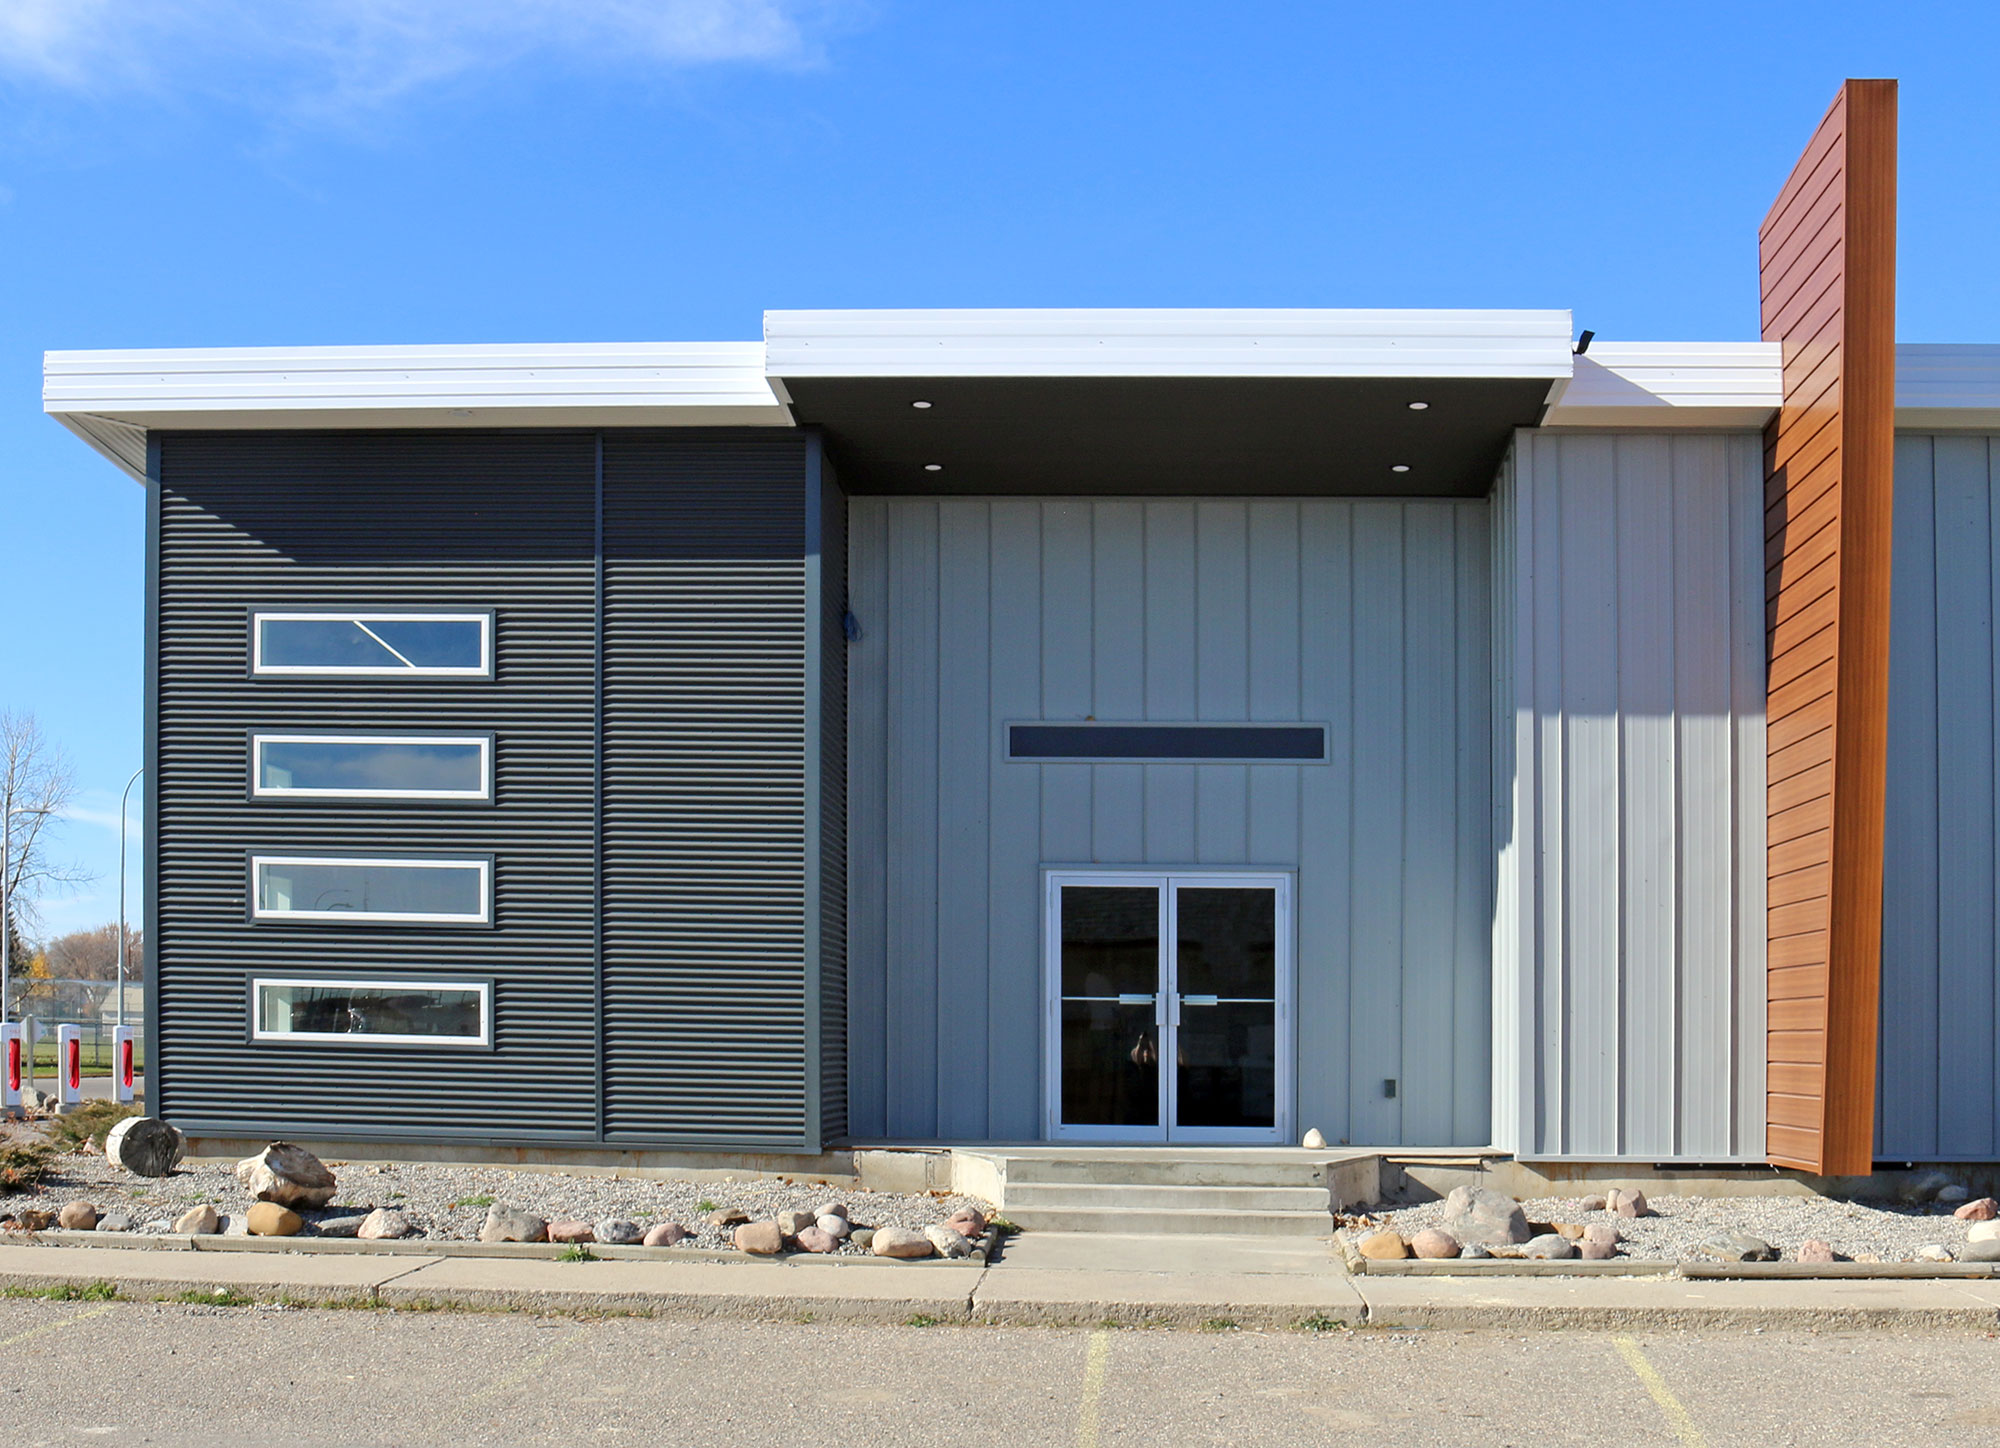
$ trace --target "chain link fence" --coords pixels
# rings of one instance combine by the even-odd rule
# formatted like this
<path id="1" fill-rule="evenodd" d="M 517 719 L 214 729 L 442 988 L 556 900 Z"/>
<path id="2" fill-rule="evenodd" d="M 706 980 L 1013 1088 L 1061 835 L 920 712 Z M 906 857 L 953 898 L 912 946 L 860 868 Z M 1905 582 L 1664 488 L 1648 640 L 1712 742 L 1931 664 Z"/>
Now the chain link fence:
<path id="1" fill-rule="evenodd" d="M 113 1064 L 113 1031 L 119 1023 L 119 990 L 116 981 L 12 977 L 8 980 L 6 1019 L 33 1019 L 36 1024 L 35 1062 L 38 1071 L 55 1069 L 55 1028 L 66 1023 L 79 1026 L 83 1069 L 91 1073 L 109 1072 Z M 128 979 L 125 991 L 123 1023 L 135 1029 L 135 1067 L 144 1070 L 144 992 L 142 984 Z"/>

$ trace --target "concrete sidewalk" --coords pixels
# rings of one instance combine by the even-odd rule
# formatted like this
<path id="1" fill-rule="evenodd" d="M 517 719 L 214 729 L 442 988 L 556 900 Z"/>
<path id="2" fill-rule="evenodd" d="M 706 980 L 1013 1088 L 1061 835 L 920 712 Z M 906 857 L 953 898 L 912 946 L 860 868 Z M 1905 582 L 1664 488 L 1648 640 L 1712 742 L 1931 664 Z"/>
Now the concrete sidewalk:
<path id="1" fill-rule="evenodd" d="M 107 1280 L 130 1298 L 171 1298 L 223 1289 L 260 1300 L 641 1314 L 766 1320 L 1279 1328 L 1380 1327 L 1466 1328 L 1975 1327 L 2000 1326 L 2000 1280 L 1723 1281 L 1674 1277 L 1351 1277 L 1324 1243 L 1248 1238 L 1128 1237 L 1047 1233 L 1012 1237 L 993 1263 L 897 1263 L 793 1256 L 779 1259 L 554 1261 L 546 1258 L 455 1256 L 421 1249 L 325 1252 L 36 1245 L 0 1246 L 0 1289 L 18 1292 Z"/>

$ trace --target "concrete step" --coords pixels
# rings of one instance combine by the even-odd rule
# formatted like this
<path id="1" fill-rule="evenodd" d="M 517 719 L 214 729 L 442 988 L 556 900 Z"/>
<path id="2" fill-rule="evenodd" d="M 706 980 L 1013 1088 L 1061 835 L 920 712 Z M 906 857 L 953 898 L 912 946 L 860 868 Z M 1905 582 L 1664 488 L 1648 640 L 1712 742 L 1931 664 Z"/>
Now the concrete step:
<path id="1" fill-rule="evenodd" d="M 1195 1186 L 1122 1183 L 1018 1182 L 1010 1179 L 1004 1188 L 1003 1210 L 1011 1216 L 1018 1210 L 1082 1208 L 1108 1210 L 1155 1209 L 1159 1208 L 1223 1212 L 1328 1212 L 1331 1202 L 1325 1186 Z"/>
<path id="2" fill-rule="evenodd" d="M 1076 1184 L 1244 1187 L 1324 1187 L 1328 1165 L 1313 1159 L 1259 1157 L 1247 1153 L 1239 1157 L 1220 1155 L 1200 1157 L 1062 1156 L 1001 1156 L 1001 1169 L 1009 1188 L 1019 1184 Z"/>
<path id="3" fill-rule="evenodd" d="M 1326 1210 L 1245 1212 L 1162 1208 L 1022 1207 L 1004 1207 L 1001 1214 L 1025 1231 L 1137 1234 L 1293 1237 L 1330 1237 L 1334 1230 L 1331 1215 Z"/>

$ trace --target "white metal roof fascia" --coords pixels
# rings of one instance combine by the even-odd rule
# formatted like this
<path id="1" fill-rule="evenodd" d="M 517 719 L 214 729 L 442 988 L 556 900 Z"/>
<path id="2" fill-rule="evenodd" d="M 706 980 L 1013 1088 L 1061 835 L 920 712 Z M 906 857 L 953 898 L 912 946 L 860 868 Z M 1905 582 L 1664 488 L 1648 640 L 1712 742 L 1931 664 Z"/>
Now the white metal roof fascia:
<path id="1" fill-rule="evenodd" d="M 769 311 L 765 315 L 766 365 L 772 378 L 841 377 L 1272 377 L 1525 378 L 1567 379 L 1571 372 L 1571 313 L 1562 310 L 1165 309 Z"/>
<path id="2" fill-rule="evenodd" d="M 1899 344 L 1897 348 L 1896 425 L 1902 429 L 2000 431 L 2000 344 Z"/>
<path id="3" fill-rule="evenodd" d="M 1760 342 L 1598 342 L 1575 360 L 1575 372 L 1563 394 L 1544 419 L 1544 427 L 1762 428 L 1778 408 L 1782 397 L 1781 344 Z"/>
<path id="4" fill-rule="evenodd" d="M 143 477 L 146 429 L 160 427 L 226 429 L 545 426 L 793 426 L 792 415 L 765 379 L 760 342 L 56 351 L 45 354 L 44 409 L 133 475 Z"/>

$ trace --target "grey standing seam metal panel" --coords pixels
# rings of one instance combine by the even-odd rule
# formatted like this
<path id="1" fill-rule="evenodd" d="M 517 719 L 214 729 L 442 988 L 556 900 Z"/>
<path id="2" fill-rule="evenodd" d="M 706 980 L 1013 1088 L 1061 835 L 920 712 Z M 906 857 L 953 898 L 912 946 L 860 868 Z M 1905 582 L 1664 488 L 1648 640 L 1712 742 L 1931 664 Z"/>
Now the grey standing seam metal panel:
<path id="1" fill-rule="evenodd" d="M 177 434 L 160 437 L 152 810 L 151 1107 L 189 1130 L 215 1134 L 302 1133 L 560 1141 L 593 1138 L 593 934 L 594 622 L 593 441 L 589 434 Z M 373 727 L 496 731 L 497 808 L 401 805 L 389 817 L 368 802 L 285 806 L 244 801 L 245 739 L 249 727 L 312 728 L 361 723 Z M 246 849 L 494 852 L 496 925 L 490 929 L 249 925 L 245 913 Z M 429 1053 L 388 1047 L 246 1045 L 245 977 L 272 969 L 340 975 L 492 976 L 496 1049 Z M 498 608 L 498 677 L 491 682 L 247 678 L 248 613 L 255 607 Z"/>
<path id="2" fill-rule="evenodd" d="M 1877 1156 L 1892 1159 L 1991 1161 L 2000 1151 L 2000 999 L 1995 999 L 1996 899 L 2000 899 L 2000 842 L 1996 842 L 1996 775 L 2000 768 L 2000 538 L 2000 438 L 1978 434 L 1906 434 L 1897 438 L 1889 758 Z"/>
<path id="3" fill-rule="evenodd" d="M 812 467 L 806 485 L 817 490 L 819 510 L 816 544 L 819 647 L 816 696 L 819 702 L 818 772 L 819 844 L 817 893 L 819 980 L 819 1140 L 826 1144 L 848 1135 L 847 922 L 848 869 L 847 772 L 847 703 L 848 507 L 846 498 L 815 436 L 810 438 Z"/>
<path id="4" fill-rule="evenodd" d="M 877 609 L 852 652 L 850 786 L 854 821 L 879 821 L 886 876 L 879 891 L 856 879 L 849 925 L 854 1077 L 849 1085 L 857 1137 L 917 1121 L 978 1139 L 1027 1139 L 1041 1134 L 1042 980 L 1039 871 L 1043 863 L 1299 867 L 1299 1127 L 1384 1144 L 1486 1145 L 1490 1113 L 1485 1052 L 1461 1062 L 1451 1042 L 1488 1034 L 1490 876 L 1460 877 L 1452 862 L 1489 857 L 1486 503 L 857 498 L 851 546 L 853 596 Z M 1336 762 L 1326 766 L 1036 764 L 1003 760 L 998 729 L 1004 719 L 1105 717 L 1128 708 L 1142 719 L 1325 719 L 1335 727 Z M 1444 859 L 1407 868 L 1393 844 L 1412 808 Z M 1404 994 L 1449 1000 L 1404 1050 Z M 1383 1079 L 1414 1085 L 1419 1111 L 1406 1124 Z M 1439 921 L 1452 934 L 1439 952 L 1413 949 Z M 1366 887 L 1350 882 L 1349 862 L 1363 862 L 1381 878 Z M 983 1079 L 984 1100 L 945 1099 Z M 983 808 L 982 842 L 959 849 Z"/>
<path id="5" fill-rule="evenodd" d="M 605 816 L 604 835 L 606 1134 L 611 1141 L 752 1144 L 817 1150 L 817 1082 L 808 1079 L 820 962 L 808 959 L 807 834 L 814 814 L 807 797 L 807 637 L 820 621 L 809 612 L 806 572 L 806 442 L 803 437 L 619 432 L 605 434 Z"/>
<path id="6" fill-rule="evenodd" d="M 1512 843 L 1502 850 L 1496 996 L 1503 1018 L 1503 1111 L 1495 1133 L 1522 1156 L 1759 1161 L 1763 1086 L 1763 690 L 1750 658 L 1762 641 L 1762 481 L 1757 440 L 1751 436 L 1557 435 L 1521 433 L 1495 496 L 1508 514 L 1495 561 L 1515 574 L 1495 584 L 1513 597 L 1511 705 L 1497 722 L 1496 755 L 1515 772 L 1497 785 L 1513 799 Z"/>

